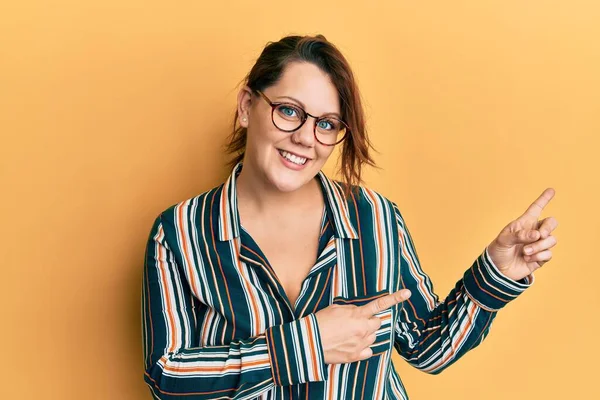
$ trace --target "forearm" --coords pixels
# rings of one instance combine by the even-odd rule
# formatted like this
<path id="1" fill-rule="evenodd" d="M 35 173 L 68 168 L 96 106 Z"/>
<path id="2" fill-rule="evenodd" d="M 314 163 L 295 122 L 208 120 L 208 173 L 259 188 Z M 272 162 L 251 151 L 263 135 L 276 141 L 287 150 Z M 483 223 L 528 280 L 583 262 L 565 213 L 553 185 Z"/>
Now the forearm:
<path id="1" fill-rule="evenodd" d="M 166 354 L 152 362 L 145 372 L 145 381 L 158 398 L 162 399 L 179 398 L 184 395 L 189 399 L 235 398 L 252 394 L 257 395 L 274 385 L 272 376 L 271 367 L 266 338 L 264 334 L 251 339 L 234 342 L 227 346 L 211 346 L 199 348 L 182 349 L 172 354 Z"/>
<path id="2" fill-rule="evenodd" d="M 397 321 L 395 347 L 403 358 L 415 367 L 427 373 L 436 374 L 448 367 L 468 351 L 474 348 L 481 343 L 487 334 L 496 315 L 496 311 L 488 311 L 478 306 L 466 293 L 462 278 L 450 292 L 443 302 L 438 303 L 432 311 L 418 314 L 409 300 L 400 311 L 403 315 Z"/>
<path id="3" fill-rule="evenodd" d="M 222 398 L 246 398 L 258 396 L 276 386 L 283 386 L 321 380 L 325 379 L 325 366 L 318 328 L 314 313 L 304 318 L 270 328 L 264 333 L 253 338 L 233 342 L 225 346 L 214 346 L 180 349 L 175 352 L 159 355 L 160 345 L 154 347 L 156 356 L 151 356 L 145 372 L 145 380 L 156 396 L 161 399 L 181 398 L 184 394 L 188 399 L 199 400 Z"/>
<path id="4" fill-rule="evenodd" d="M 409 288 L 413 294 L 400 311 L 395 327 L 395 346 L 401 356 L 414 366 L 429 373 L 439 373 L 467 352 L 482 342 L 489 330 L 497 312 L 531 285 L 529 278 L 516 282 L 501 274 L 491 260 L 486 248 L 476 259 L 444 300 L 440 301 L 434 292 L 432 283 L 421 267 L 414 243 L 402 216 L 396 207 L 396 214 L 401 253 L 400 258 L 400 277 L 399 288 Z"/>

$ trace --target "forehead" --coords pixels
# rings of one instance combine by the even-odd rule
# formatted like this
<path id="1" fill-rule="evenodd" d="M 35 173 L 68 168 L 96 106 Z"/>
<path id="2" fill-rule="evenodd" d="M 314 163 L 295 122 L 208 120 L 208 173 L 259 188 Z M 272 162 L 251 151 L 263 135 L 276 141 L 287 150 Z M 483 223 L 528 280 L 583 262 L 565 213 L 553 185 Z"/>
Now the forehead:
<path id="1" fill-rule="evenodd" d="M 340 113 L 339 96 L 338 91 L 328 75 L 315 65 L 307 62 L 290 62 L 284 69 L 282 75 L 276 84 L 265 90 L 277 98 L 279 96 L 290 96 L 300 101 L 306 108 L 307 112 L 319 115 L 329 113 Z"/>

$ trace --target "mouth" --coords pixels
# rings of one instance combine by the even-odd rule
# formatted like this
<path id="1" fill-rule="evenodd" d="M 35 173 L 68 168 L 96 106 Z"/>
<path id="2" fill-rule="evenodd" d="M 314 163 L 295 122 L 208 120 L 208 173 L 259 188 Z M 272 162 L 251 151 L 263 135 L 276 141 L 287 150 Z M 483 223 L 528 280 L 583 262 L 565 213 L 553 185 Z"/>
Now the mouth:
<path id="1" fill-rule="evenodd" d="M 310 158 L 301 156 L 284 150 L 278 149 L 277 149 L 279 153 L 283 158 L 292 163 L 300 166 L 304 165 L 310 160 L 312 160 Z"/>

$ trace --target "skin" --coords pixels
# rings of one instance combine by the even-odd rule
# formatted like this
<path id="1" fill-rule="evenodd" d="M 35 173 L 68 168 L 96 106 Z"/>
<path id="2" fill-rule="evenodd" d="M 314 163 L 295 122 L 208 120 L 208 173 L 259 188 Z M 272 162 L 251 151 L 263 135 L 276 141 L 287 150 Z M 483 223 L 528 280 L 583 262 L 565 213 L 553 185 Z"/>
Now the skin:
<path id="1" fill-rule="evenodd" d="M 243 168 L 237 182 L 239 214 L 242 226 L 250 233 L 268 259 L 284 289 L 292 307 L 297 299 L 301 284 L 317 257 L 320 222 L 323 214 L 324 202 L 316 176 L 333 151 L 333 147 L 320 144 L 314 137 L 314 119 L 309 118 L 301 128 L 292 133 L 283 132 L 274 126 L 271 117 L 271 106 L 263 99 L 246 87 L 241 89 L 238 98 L 239 123 L 248 129 L 247 142 Z M 327 75 L 314 65 L 307 63 L 291 63 L 284 71 L 280 80 L 269 88 L 264 89 L 264 93 L 273 101 L 294 101 L 281 96 L 291 96 L 301 102 L 305 110 L 314 115 L 340 112 L 337 90 Z M 310 158 L 301 171 L 292 170 L 283 164 L 279 149 Z"/>
<path id="2" fill-rule="evenodd" d="M 333 146 L 325 146 L 316 141 L 313 131 L 314 119 L 309 118 L 301 128 L 290 134 L 279 130 L 272 123 L 270 105 L 258 95 L 253 95 L 250 89 L 246 87 L 239 92 L 238 100 L 239 124 L 248 130 L 244 167 L 239 178 L 240 185 L 244 185 L 245 190 L 254 192 L 254 200 L 262 208 L 280 204 L 284 201 L 302 202 L 298 195 L 310 196 L 310 192 L 315 190 L 314 179 L 333 151 Z M 289 96 L 299 100 L 296 104 L 300 105 L 311 114 L 320 116 L 329 113 L 340 113 L 339 97 L 336 89 L 328 76 L 313 64 L 294 62 L 287 66 L 278 82 L 262 91 L 273 101 L 294 101 L 284 96 Z M 310 159 L 302 171 L 294 171 L 282 165 L 277 149 L 285 150 Z"/>
<path id="3" fill-rule="evenodd" d="M 282 132 L 272 124 L 270 104 L 245 86 L 238 94 L 238 123 L 249 130 L 243 168 L 237 181 L 238 205 L 241 223 L 261 248 L 285 290 L 290 305 L 294 307 L 300 291 L 301 284 L 316 260 L 320 225 L 324 206 L 324 200 L 316 176 L 331 155 L 333 147 L 320 144 L 313 135 L 314 119 L 310 117 L 301 128 L 292 133 Z M 371 346 L 382 321 L 373 315 L 410 298 L 410 291 L 405 289 L 380 298 L 360 307 L 352 305 L 331 305 L 316 313 L 326 364 L 345 363 L 366 359 L 372 356 Z M 542 211 L 554 195 L 554 190 L 548 187 L 521 216 L 507 225 L 487 248 L 493 262 L 504 275 L 514 280 L 520 280 L 539 268 L 552 257 L 550 250 L 558 241 L 551 234 L 558 224 L 553 217 L 538 220 Z M 311 63 L 293 62 L 286 67 L 279 81 L 263 91 L 273 101 L 295 102 L 312 115 L 320 116 L 330 113 L 340 113 L 339 95 L 328 75 Z M 305 167 L 299 171 L 287 167 L 282 161 L 279 150 L 284 150 L 309 159 Z M 527 256 L 524 249 L 528 245 L 533 246 L 533 253 Z"/>
<path id="4" fill-rule="evenodd" d="M 557 238 L 551 234 L 558 226 L 557 220 L 553 217 L 549 217 L 539 220 L 540 216 L 543 210 L 554 196 L 556 191 L 552 188 L 547 188 L 542 193 L 527 209 L 522 215 L 505 226 L 500 233 L 488 247 L 488 251 L 493 262 L 504 275 L 513 280 L 519 280 L 530 275 L 552 258 L 551 248 L 557 244 Z M 530 246 L 532 250 L 530 254 L 525 253 Z"/>

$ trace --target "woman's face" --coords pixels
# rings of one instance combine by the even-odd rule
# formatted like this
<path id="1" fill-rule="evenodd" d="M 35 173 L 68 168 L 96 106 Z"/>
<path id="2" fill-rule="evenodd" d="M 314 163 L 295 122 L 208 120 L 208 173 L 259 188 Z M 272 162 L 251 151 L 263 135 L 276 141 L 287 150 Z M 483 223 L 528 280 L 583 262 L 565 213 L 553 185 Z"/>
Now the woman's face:
<path id="1" fill-rule="evenodd" d="M 315 177 L 333 151 L 333 146 L 327 146 L 318 142 L 314 135 L 315 118 L 309 117 L 299 129 L 293 132 L 283 132 L 273 125 L 271 114 L 272 106 L 258 94 L 252 94 L 247 87 L 241 90 L 238 99 L 239 124 L 247 129 L 247 140 L 244 161 L 244 172 L 256 174 L 255 178 L 261 179 L 278 190 L 284 192 L 289 192 L 300 188 Z M 341 114 L 338 93 L 330 78 L 314 64 L 303 62 L 292 62 L 287 65 L 277 83 L 262 91 L 272 102 L 286 102 L 296 104 L 310 114 L 318 117 L 327 114 Z"/>

